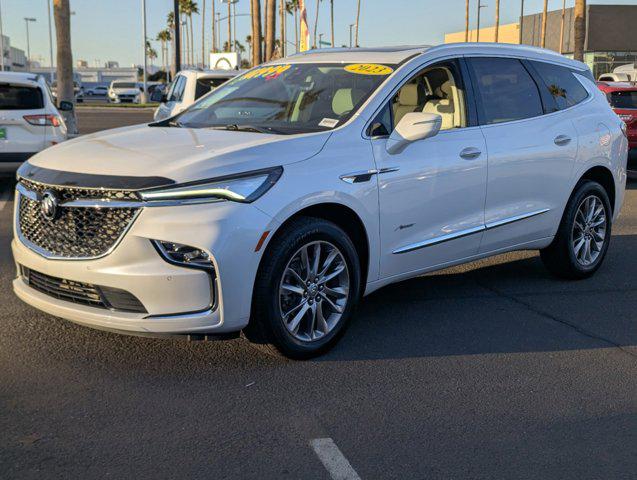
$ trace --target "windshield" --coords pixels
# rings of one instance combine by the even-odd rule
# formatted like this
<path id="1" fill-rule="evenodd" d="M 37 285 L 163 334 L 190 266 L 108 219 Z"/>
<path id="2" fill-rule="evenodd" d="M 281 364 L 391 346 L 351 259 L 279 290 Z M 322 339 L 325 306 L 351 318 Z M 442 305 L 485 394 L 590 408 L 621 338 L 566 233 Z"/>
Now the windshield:
<path id="1" fill-rule="evenodd" d="M 230 80 L 174 119 L 172 125 L 193 128 L 222 127 L 239 129 L 243 126 L 278 133 L 304 133 L 331 129 L 346 121 L 394 70 L 393 65 L 359 64 L 289 64 L 255 68 L 243 75 Z"/>
<path id="2" fill-rule="evenodd" d="M 135 88 L 137 87 L 136 83 L 132 82 L 114 82 L 112 86 L 114 88 Z"/>
<path id="3" fill-rule="evenodd" d="M 637 109 L 637 90 L 627 90 L 625 91 L 620 91 L 612 92 L 610 96 L 610 103 L 613 108 L 622 109 Z"/>

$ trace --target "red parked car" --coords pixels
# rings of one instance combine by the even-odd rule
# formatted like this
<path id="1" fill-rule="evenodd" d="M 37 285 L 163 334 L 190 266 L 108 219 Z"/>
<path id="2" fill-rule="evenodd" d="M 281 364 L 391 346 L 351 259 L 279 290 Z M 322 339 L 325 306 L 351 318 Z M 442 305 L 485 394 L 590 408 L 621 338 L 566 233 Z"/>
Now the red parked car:
<path id="1" fill-rule="evenodd" d="M 637 82 L 598 82 L 598 87 L 605 93 L 612 108 L 619 117 L 626 123 L 629 145 L 628 169 L 631 177 L 637 177 Z"/>

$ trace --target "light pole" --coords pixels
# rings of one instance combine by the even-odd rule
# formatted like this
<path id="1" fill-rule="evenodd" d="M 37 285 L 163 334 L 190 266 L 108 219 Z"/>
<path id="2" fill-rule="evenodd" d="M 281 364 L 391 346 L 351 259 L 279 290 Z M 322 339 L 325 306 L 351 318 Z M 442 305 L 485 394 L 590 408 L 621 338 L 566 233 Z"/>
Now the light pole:
<path id="1" fill-rule="evenodd" d="M 50 53 L 50 66 L 52 70 L 53 68 L 53 42 L 52 37 L 51 14 L 51 7 L 50 0 L 47 0 L 48 18 L 49 41 Z M 51 81 L 53 78 L 53 70 L 51 73 Z"/>
<path id="2" fill-rule="evenodd" d="M 25 22 L 26 26 L 27 51 L 27 68 L 31 69 L 30 68 L 30 49 L 29 30 L 29 23 L 34 22 L 37 20 L 34 18 L 28 17 L 24 17 Z"/>
<path id="3" fill-rule="evenodd" d="M 481 0 L 478 0 L 477 17 L 476 37 L 476 42 L 479 42 L 480 26 L 480 12 L 481 8 L 484 8 L 488 5 L 485 5 L 481 4 Z"/>
<path id="4" fill-rule="evenodd" d="M 143 70 L 143 86 L 142 99 L 141 103 L 146 103 L 147 99 L 147 52 L 147 42 L 146 19 L 146 0 L 142 0 L 142 15 L 143 37 L 143 53 L 144 57 Z"/>
<path id="5" fill-rule="evenodd" d="M 524 0 L 521 0 L 520 18 L 519 35 L 519 44 L 523 44 L 523 31 L 524 11 Z"/>
<path id="6" fill-rule="evenodd" d="M 356 27 L 356 24 L 349 24 L 349 47 L 352 48 L 352 30 L 355 25 Z"/>
<path id="7" fill-rule="evenodd" d="M 4 54 L 4 43 L 3 32 L 2 21 L 1 4 L 1 0 L 0 1 L 0 71 L 4 71 L 5 69 Z"/>
<path id="8" fill-rule="evenodd" d="M 322 33 L 320 33 L 319 36 L 318 48 L 320 49 L 322 44 L 322 38 L 324 34 Z M 316 46 L 315 47 L 316 49 Z"/>

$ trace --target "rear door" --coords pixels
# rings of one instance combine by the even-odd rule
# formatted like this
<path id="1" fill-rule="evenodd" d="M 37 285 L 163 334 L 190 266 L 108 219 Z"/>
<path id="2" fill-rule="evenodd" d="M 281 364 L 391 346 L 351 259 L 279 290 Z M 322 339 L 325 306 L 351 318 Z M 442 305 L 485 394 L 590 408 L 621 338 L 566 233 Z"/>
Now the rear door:
<path id="1" fill-rule="evenodd" d="M 488 153 L 488 177 L 485 207 L 485 231 L 480 248 L 480 252 L 491 252 L 551 236 L 560 220 L 577 151 L 577 133 L 568 115 L 558 110 L 550 90 L 560 87 L 544 85 L 528 62 L 514 58 L 492 57 L 476 57 L 468 59 L 476 100 L 479 121 L 486 141 Z"/>
<path id="2" fill-rule="evenodd" d="M 36 153 L 45 147 L 45 139 L 46 129 L 39 125 L 33 118 L 29 124 L 29 117 L 45 114 L 43 93 L 37 85 L 16 83 L 1 83 L 0 88 L 0 154 L 9 161 L 20 161 L 24 159 L 8 160 L 12 154 Z"/>

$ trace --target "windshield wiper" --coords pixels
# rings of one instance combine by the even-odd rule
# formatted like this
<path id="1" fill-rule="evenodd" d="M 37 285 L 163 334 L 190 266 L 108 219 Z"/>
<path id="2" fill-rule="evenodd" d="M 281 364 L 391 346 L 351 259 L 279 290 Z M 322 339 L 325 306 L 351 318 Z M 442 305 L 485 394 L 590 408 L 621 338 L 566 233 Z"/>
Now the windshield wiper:
<path id="1" fill-rule="evenodd" d="M 254 132 L 266 134 L 286 134 L 288 133 L 271 127 L 250 125 L 228 124 L 228 125 L 217 127 L 213 127 L 216 128 L 234 131 L 239 131 Z"/>

